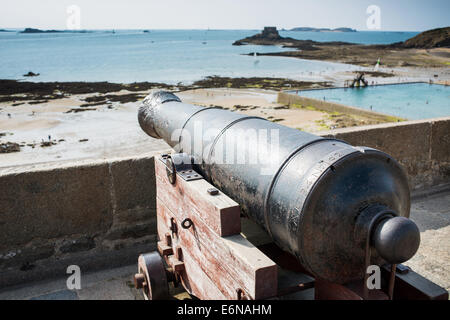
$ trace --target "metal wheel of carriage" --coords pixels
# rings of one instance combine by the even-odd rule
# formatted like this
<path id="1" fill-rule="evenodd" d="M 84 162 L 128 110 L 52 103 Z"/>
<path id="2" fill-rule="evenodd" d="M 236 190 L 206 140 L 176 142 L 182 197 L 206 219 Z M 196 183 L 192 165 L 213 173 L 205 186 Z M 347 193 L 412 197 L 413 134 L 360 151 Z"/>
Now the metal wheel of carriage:
<path id="1" fill-rule="evenodd" d="M 145 300 L 163 300 L 169 298 L 169 290 L 167 274 L 163 259 L 157 251 L 140 255 L 138 259 L 138 273 L 134 277 L 134 281 L 136 289 L 142 289 Z"/>

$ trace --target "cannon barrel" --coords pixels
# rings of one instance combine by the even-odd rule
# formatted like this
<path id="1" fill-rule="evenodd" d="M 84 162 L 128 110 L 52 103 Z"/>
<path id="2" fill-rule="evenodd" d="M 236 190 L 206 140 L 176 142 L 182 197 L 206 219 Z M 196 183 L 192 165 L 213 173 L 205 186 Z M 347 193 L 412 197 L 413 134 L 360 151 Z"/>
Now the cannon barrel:
<path id="1" fill-rule="evenodd" d="M 218 108 L 208 108 L 182 103 L 177 96 L 169 92 L 157 91 L 147 96 L 139 110 L 138 118 L 141 128 L 152 137 L 165 140 L 175 151 L 189 154 L 196 169 L 207 180 L 239 203 L 244 214 L 263 227 L 279 247 L 295 255 L 304 268 L 316 277 L 338 283 L 343 283 L 364 278 L 367 248 L 371 248 L 371 264 L 400 263 L 410 259 L 417 251 L 420 241 L 420 234 L 416 225 L 409 218 L 410 196 L 407 178 L 399 163 L 387 154 L 368 147 L 355 147 L 337 139 L 325 138 L 283 126 L 259 117 L 243 115 Z"/>

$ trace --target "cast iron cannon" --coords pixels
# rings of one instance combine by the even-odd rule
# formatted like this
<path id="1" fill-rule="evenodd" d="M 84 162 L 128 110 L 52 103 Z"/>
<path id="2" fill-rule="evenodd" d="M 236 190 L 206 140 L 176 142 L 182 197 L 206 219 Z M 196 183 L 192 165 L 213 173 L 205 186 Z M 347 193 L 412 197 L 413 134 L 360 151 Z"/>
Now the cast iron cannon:
<path id="1" fill-rule="evenodd" d="M 176 167 L 184 174 L 183 178 L 194 178 L 190 172 L 203 178 L 239 204 L 243 214 L 263 227 L 279 247 L 295 256 L 302 267 L 313 277 L 334 283 L 343 284 L 365 278 L 368 265 L 398 264 L 408 260 L 416 253 L 420 242 L 420 233 L 415 223 L 408 219 L 410 211 L 410 194 L 406 175 L 398 162 L 386 153 L 368 147 L 354 147 L 343 141 L 331 138 L 325 138 L 283 126 L 259 117 L 243 115 L 218 108 L 208 108 L 182 103 L 178 97 L 168 92 L 158 91 L 148 96 L 140 107 L 138 117 L 141 128 L 150 136 L 164 140 L 179 154 L 175 157 L 165 155 L 163 160 L 169 178 L 175 179 Z"/>

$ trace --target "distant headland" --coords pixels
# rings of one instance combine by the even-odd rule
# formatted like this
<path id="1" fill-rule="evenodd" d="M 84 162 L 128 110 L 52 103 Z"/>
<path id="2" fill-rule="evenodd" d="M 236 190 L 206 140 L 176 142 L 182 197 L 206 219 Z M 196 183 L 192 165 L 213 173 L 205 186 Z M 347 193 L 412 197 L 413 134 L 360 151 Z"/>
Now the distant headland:
<path id="1" fill-rule="evenodd" d="M 373 66 L 380 59 L 383 66 L 396 67 L 405 67 L 409 66 L 426 67 L 439 67 L 448 63 L 447 58 L 450 54 L 450 27 L 435 29 L 423 32 L 414 37 L 403 42 L 383 45 L 368 45 L 340 42 L 320 42 L 309 40 L 300 40 L 281 36 L 275 27 L 265 27 L 261 33 L 236 41 L 232 45 L 273 45 L 296 49 L 296 51 L 289 51 L 265 53 L 248 53 L 253 55 L 282 56 L 313 60 L 319 60 L 339 62 L 363 66 Z M 442 50 L 435 53 L 430 50 Z"/>
<path id="2" fill-rule="evenodd" d="M 27 34 L 46 33 L 89 33 L 93 31 L 81 30 L 44 30 L 33 28 L 27 28 L 20 32 L 21 33 Z"/>
<path id="3" fill-rule="evenodd" d="M 416 36 L 404 42 L 403 45 L 406 48 L 422 48 L 426 49 L 437 48 L 450 48 L 450 26 L 445 28 L 441 28 L 430 30 L 423 32 Z"/>

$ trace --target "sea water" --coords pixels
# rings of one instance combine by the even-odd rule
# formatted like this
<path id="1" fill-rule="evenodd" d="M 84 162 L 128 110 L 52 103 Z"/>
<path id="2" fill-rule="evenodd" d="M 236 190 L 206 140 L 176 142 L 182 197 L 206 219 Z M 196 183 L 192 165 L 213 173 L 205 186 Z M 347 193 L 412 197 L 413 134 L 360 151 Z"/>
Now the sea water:
<path id="1" fill-rule="evenodd" d="M 143 30 L 97 30 L 85 33 L 55 33 L 23 34 L 16 32 L 0 32 L 0 79 L 25 79 L 29 81 L 105 81 L 127 83 L 142 81 L 188 84 L 208 76 L 216 75 L 234 77 L 286 77 L 296 79 L 311 79 L 328 74 L 341 71 L 360 70 L 357 66 L 318 61 L 312 61 L 293 58 L 245 55 L 254 52 L 276 52 L 293 50 L 274 46 L 231 46 L 234 41 L 256 34 L 259 30 L 150 30 L 144 34 Z M 280 35 L 301 39 L 310 39 L 318 41 L 343 41 L 368 44 L 377 43 L 391 43 L 405 40 L 417 34 L 409 32 L 364 32 L 348 33 L 326 32 L 297 32 L 281 31 Z M 38 77 L 24 78 L 23 74 L 28 72 L 41 73 Z"/>

